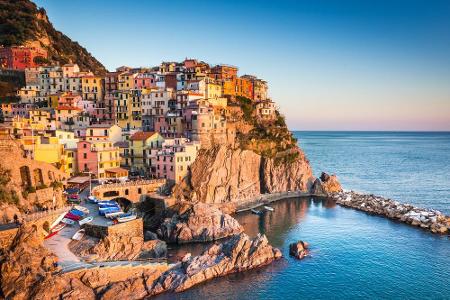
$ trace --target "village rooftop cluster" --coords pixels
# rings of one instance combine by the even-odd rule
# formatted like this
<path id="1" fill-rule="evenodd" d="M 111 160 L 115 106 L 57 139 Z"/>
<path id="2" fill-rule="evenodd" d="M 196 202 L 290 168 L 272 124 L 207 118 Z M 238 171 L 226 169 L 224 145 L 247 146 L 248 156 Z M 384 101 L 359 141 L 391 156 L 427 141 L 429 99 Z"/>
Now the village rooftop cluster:
<path id="1" fill-rule="evenodd" d="M 121 67 L 102 76 L 80 70 L 77 64 L 37 66 L 20 58 L 7 60 L 8 68 L 24 72 L 26 86 L 17 91 L 20 102 L 1 105 L 1 116 L 4 122 L 1 127 L 2 133 L 11 135 L 22 144 L 27 155 L 35 160 L 51 163 L 71 177 L 87 173 L 101 182 L 112 180 L 124 180 L 131 175 L 146 178 L 163 178 L 176 184 L 185 177 L 199 150 L 212 144 L 225 142 L 235 134 L 235 125 L 239 120 L 239 99 L 249 100 L 255 111 L 254 117 L 264 122 L 273 122 L 276 116 L 274 103 L 267 97 L 268 87 L 265 81 L 250 75 L 238 76 L 238 68 L 230 65 L 211 65 L 195 59 L 186 59 L 181 62 L 164 62 L 153 68 L 139 68 Z"/>

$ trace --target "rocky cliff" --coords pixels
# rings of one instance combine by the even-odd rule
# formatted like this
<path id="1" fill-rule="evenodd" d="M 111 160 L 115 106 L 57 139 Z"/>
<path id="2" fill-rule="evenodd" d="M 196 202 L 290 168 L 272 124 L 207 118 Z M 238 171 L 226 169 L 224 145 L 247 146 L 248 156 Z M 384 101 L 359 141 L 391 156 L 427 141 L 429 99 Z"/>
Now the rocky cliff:
<path id="1" fill-rule="evenodd" d="M 45 10 L 37 7 L 34 3 L 28 0 L 17 0 L 13 1 L 7 0 L 0 0 L 0 45 L 9 46 L 18 46 L 22 45 L 31 46 L 38 46 L 48 51 L 48 61 L 43 60 L 43 63 L 57 63 L 61 64 L 72 63 L 77 63 L 83 71 L 89 70 L 97 74 L 102 74 L 106 72 L 105 67 L 84 48 L 59 31 L 55 30 L 52 24 L 49 20 Z"/>
<path id="2" fill-rule="evenodd" d="M 204 203 L 197 203 L 176 213 L 170 218 L 165 219 L 158 230 L 158 234 L 165 240 L 169 242 L 176 243 L 203 242 L 213 241 L 243 232 L 243 228 L 236 219 L 216 208 Z"/>
<path id="3" fill-rule="evenodd" d="M 195 201 L 210 203 L 227 203 L 252 198 L 264 193 L 268 193 L 294 190 L 309 191 L 314 181 L 312 170 L 304 153 L 297 145 L 297 141 L 288 129 L 282 116 L 277 112 L 277 119 L 271 122 L 260 121 L 256 118 L 252 118 L 252 106 L 248 104 L 251 100 L 246 99 L 232 103 L 235 107 L 241 107 L 242 111 L 237 121 L 227 123 L 228 129 L 236 132 L 233 140 L 226 140 L 201 149 L 195 162 L 191 165 L 189 174 L 180 185 L 175 186 L 174 191 L 175 197 L 182 200 Z"/>

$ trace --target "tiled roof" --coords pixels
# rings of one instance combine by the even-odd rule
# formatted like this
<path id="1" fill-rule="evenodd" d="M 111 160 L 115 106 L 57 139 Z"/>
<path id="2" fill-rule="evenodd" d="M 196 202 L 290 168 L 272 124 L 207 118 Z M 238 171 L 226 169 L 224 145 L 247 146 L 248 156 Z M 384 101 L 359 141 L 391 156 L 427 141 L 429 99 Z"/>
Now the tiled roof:
<path id="1" fill-rule="evenodd" d="M 156 133 L 154 132 L 146 132 L 141 131 L 134 133 L 130 138 L 130 140 L 134 141 L 137 140 L 145 140 L 151 137 Z"/>

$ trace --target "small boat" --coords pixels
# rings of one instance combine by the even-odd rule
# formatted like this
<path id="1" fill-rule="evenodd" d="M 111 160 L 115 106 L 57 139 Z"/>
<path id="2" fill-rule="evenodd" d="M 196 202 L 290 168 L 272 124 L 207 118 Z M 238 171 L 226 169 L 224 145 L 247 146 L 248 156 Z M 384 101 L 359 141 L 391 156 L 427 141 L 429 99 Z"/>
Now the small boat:
<path id="1" fill-rule="evenodd" d="M 109 203 L 105 204 L 98 204 L 99 209 L 100 208 L 104 208 L 111 207 L 120 206 L 116 203 Z"/>
<path id="2" fill-rule="evenodd" d="M 125 213 L 123 211 L 119 211 L 117 212 L 105 213 L 105 217 L 108 218 L 109 218 L 111 219 L 119 216 Z"/>
<path id="3" fill-rule="evenodd" d="M 88 202 L 93 203 L 98 203 L 98 199 L 94 196 L 90 195 L 89 197 L 88 195 Z"/>
<path id="4" fill-rule="evenodd" d="M 76 209 L 83 212 L 83 213 L 88 214 L 90 213 L 88 212 L 90 212 L 88 208 L 78 205 L 76 205 L 75 204 L 74 209 Z"/>
<path id="5" fill-rule="evenodd" d="M 54 227 L 52 228 L 50 232 L 44 239 L 48 239 L 53 236 L 55 235 L 65 227 L 67 225 L 64 223 L 60 223 L 58 224 Z"/>
<path id="6" fill-rule="evenodd" d="M 81 229 L 77 231 L 72 237 L 73 240 L 81 240 L 83 237 L 85 233 L 85 230 L 83 229 Z"/>
<path id="7" fill-rule="evenodd" d="M 274 211 L 274 209 L 272 207 L 268 206 L 264 206 L 264 210 L 265 209 L 269 211 Z"/>
<path id="8" fill-rule="evenodd" d="M 117 221 L 120 223 L 127 222 L 133 220 L 137 218 L 137 216 L 133 214 L 123 214 L 117 217 Z"/>
<path id="9" fill-rule="evenodd" d="M 82 226 L 80 225 L 86 224 L 92 222 L 94 218 L 92 216 L 88 216 L 90 217 L 87 217 L 83 219 L 78 221 L 79 225 Z"/>
<path id="10" fill-rule="evenodd" d="M 99 209 L 99 215 L 103 215 L 104 216 L 106 214 L 116 212 L 118 212 L 122 210 L 118 207 L 108 207 L 110 208 Z"/>
<path id="11" fill-rule="evenodd" d="M 251 212 L 255 214 L 259 215 L 263 212 L 253 209 L 251 209 Z"/>
<path id="12" fill-rule="evenodd" d="M 74 225 L 75 223 L 75 221 L 67 218 L 64 218 L 60 221 L 68 225 Z"/>
<path id="13" fill-rule="evenodd" d="M 117 204 L 117 202 L 113 200 L 98 200 L 97 203 L 99 205 L 104 205 L 113 204 Z"/>
<path id="14" fill-rule="evenodd" d="M 82 218 L 80 216 L 73 214 L 70 212 L 69 212 L 65 215 L 65 219 L 66 218 L 76 221 L 78 221 Z"/>
<path id="15" fill-rule="evenodd" d="M 72 208 L 69 212 L 71 213 L 79 216 L 82 217 L 84 216 L 84 212 L 81 211 L 73 208 L 73 210 Z"/>

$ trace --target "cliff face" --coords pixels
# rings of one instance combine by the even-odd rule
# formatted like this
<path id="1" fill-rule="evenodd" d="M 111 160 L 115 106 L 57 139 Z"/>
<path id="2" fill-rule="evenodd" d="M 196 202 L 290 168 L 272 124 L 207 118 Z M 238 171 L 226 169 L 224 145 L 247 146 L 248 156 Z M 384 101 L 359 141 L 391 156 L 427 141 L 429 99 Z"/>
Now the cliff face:
<path id="1" fill-rule="evenodd" d="M 90 70 L 97 74 L 102 74 L 106 72 L 105 67 L 84 48 L 59 31 L 56 30 L 48 19 L 46 12 L 43 8 L 38 9 L 34 3 L 28 0 L 17 0 L 13 1 L 5 0 L 0 0 L 0 45 L 9 46 L 18 46 L 23 45 L 40 47 L 48 51 L 48 62 L 64 64 L 69 63 L 77 63 L 83 71 Z"/>
<path id="2" fill-rule="evenodd" d="M 44 162 L 40 162 L 24 157 L 24 153 L 18 144 L 12 140 L 8 139 L 0 139 L 0 223 L 7 223 L 13 221 L 16 214 L 20 220 L 22 212 L 32 212 L 36 210 L 55 208 L 64 206 L 65 202 L 63 195 L 62 182 L 66 179 L 67 175 L 53 166 Z"/>
<path id="3" fill-rule="evenodd" d="M 247 199 L 266 193 L 294 190 L 308 191 L 313 182 L 312 171 L 308 161 L 300 149 L 294 149 L 298 153 L 295 160 L 289 162 L 279 161 L 275 158 L 268 158 L 260 155 L 250 150 L 235 149 L 228 145 L 217 145 L 211 148 L 203 150 L 191 167 L 190 175 L 179 185 L 175 187 L 174 194 L 179 199 L 212 203 L 224 203 Z"/>

